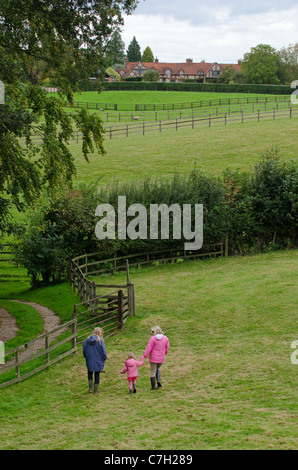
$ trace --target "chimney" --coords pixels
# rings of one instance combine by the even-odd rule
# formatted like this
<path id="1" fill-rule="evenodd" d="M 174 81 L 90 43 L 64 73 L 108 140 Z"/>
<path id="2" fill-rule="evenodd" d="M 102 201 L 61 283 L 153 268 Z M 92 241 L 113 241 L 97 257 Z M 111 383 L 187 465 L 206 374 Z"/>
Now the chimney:
<path id="1" fill-rule="evenodd" d="M 128 59 L 126 55 L 124 58 L 124 65 L 125 71 L 127 69 L 128 61 Z"/>
<path id="2" fill-rule="evenodd" d="M 158 63 L 159 61 L 157 57 L 155 59 L 155 63 Z"/>
<path id="3" fill-rule="evenodd" d="M 193 62 L 193 60 L 189 58 L 187 60 L 186 58 L 186 63 L 187 65 L 191 65 Z"/>

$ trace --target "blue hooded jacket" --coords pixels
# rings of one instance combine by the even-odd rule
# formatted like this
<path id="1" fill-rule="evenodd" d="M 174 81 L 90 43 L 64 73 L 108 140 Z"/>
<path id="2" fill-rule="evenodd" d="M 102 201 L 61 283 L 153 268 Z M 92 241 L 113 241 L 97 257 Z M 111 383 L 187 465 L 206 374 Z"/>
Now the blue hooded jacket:
<path id="1" fill-rule="evenodd" d="M 86 365 L 89 371 L 94 372 L 100 371 L 104 369 L 105 362 L 107 358 L 107 355 L 105 345 L 102 338 L 99 342 L 97 336 L 89 336 L 85 341 L 83 347 L 83 354 L 86 360 Z"/>

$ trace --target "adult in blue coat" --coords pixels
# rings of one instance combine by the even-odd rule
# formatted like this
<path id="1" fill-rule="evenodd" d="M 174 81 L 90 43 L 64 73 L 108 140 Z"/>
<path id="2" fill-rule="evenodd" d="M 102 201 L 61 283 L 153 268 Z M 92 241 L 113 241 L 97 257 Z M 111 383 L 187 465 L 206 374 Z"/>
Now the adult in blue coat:
<path id="1" fill-rule="evenodd" d="M 107 356 L 105 345 L 103 339 L 103 328 L 95 328 L 92 334 L 85 341 L 83 347 L 83 354 L 85 358 L 88 371 L 89 392 L 92 393 L 92 388 L 94 392 L 97 395 L 100 379 L 100 371 L 104 370 L 105 363 Z M 93 373 L 94 375 L 94 389 L 93 386 Z"/>

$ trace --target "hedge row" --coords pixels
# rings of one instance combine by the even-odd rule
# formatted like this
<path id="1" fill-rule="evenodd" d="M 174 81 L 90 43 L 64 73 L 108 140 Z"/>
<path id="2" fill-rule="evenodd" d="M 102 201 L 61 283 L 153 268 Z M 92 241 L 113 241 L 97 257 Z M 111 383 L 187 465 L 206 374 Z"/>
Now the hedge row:
<path id="1" fill-rule="evenodd" d="M 114 182 L 108 187 L 97 187 L 96 183 L 76 190 L 66 191 L 53 197 L 46 196 L 28 221 L 27 232 L 20 236 L 16 254 L 16 261 L 27 269 L 34 286 L 40 277 L 46 282 L 62 278 L 67 271 L 70 259 L 77 255 L 105 250 L 110 257 L 117 251 L 118 256 L 149 251 L 180 248 L 186 240 L 183 221 L 183 233 L 176 239 L 173 228 L 173 217 L 169 218 L 170 226 L 168 239 L 163 239 L 159 224 L 158 239 L 147 239 L 149 223 L 147 219 L 147 234 L 141 236 L 139 222 L 134 221 L 139 237 L 129 237 L 124 240 L 117 236 L 113 239 L 98 240 L 95 235 L 95 228 L 100 219 L 95 214 L 95 209 L 99 204 L 106 203 L 113 205 L 118 218 L 118 197 L 126 195 L 127 208 L 136 203 L 144 205 L 150 215 L 151 204 L 165 204 L 169 207 L 173 204 L 178 204 L 181 209 L 184 204 L 190 204 L 193 209 L 191 215 L 192 228 L 196 227 L 195 204 L 203 204 L 204 216 L 204 246 L 222 239 L 228 234 L 230 254 L 243 254 L 257 251 L 277 249 L 296 245 L 298 211 L 298 164 L 290 159 L 282 160 L 273 149 L 265 155 L 255 166 L 251 173 L 243 173 L 226 170 L 221 178 L 209 176 L 196 169 L 185 175 L 176 175 L 169 179 L 164 178 L 120 184 Z M 127 216 L 127 224 L 138 215 L 138 209 L 136 214 L 131 217 Z"/>
<path id="2" fill-rule="evenodd" d="M 180 83 L 132 82 L 122 81 L 120 82 L 105 82 L 103 85 L 103 89 L 107 91 L 126 90 L 131 90 L 162 91 L 180 91 L 203 92 L 246 93 L 275 94 L 285 94 L 290 95 L 293 91 L 290 86 L 284 85 L 271 85 L 249 84 L 234 84 L 212 83 Z M 95 89 L 96 88 L 89 88 L 88 90 Z M 93 86 L 96 84 L 89 84 Z"/>

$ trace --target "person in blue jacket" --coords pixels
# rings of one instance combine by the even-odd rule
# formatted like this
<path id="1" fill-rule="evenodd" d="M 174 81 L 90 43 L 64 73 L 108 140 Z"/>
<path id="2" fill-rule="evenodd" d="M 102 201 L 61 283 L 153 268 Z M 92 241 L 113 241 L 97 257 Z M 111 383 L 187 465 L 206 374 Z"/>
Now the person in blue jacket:
<path id="1" fill-rule="evenodd" d="M 97 394 L 100 380 L 100 372 L 104 369 L 105 363 L 107 356 L 105 345 L 103 339 L 103 329 L 97 327 L 89 337 L 85 341 L 83 347 L 83 354 L 85 358 L 88 371 L 89 392 L 92 393 L 92 389 L 96 395 Z M 94 389 L 93 386 L 93 373 L 94 375 Z"/>

